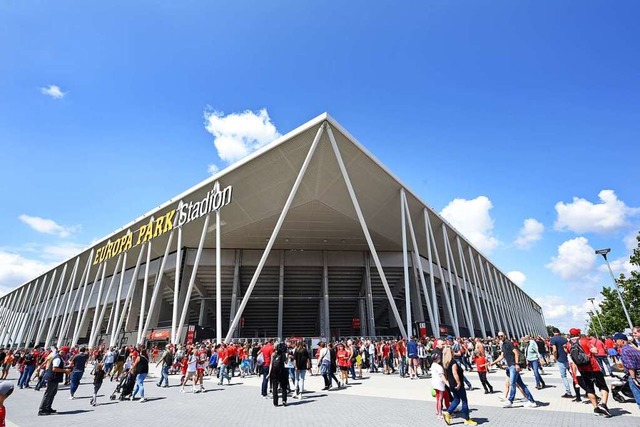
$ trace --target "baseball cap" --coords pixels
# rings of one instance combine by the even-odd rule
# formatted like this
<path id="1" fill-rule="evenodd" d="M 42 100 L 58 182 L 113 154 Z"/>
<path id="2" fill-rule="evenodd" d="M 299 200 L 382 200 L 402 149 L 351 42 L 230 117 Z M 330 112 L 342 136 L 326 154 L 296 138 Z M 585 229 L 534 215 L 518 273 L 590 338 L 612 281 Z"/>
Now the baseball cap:
<path id="1" fill-rule="evenodd" d="M 60 348 L 60 352 L 64 352 L 68 353 L 70 349 L 68 346 L 63 346 Z"/>
<path id="2" fill-rule="evenodd" d="M 9 381 L 2 381 L 4 382 L 0 382 L 0 395 L 7 396 L 11 395 L 12 391 L 13 393 L 14 388 L 13 384 Z"/>
<path id="3" fill-rule="evenodd" d="M 628 341 L 628 337 L 625 334 L 621 333 L 617 333 L 613 335 L 613 339 L 616 340 L 620 339 L 621 340 Z"/>
<path id="4" fill-rule="evenodd" d="M 581 330 L 577 328 L 572 328 L 569 330 L 569 334 L 572 336 L 580 336 L 581 334 Z"/>
<path id="5" fill-rule="evenodd" d="M 449 340 L 453 340 L 453 336 L 449 335 L 447 335 L 446 339 Z"/>

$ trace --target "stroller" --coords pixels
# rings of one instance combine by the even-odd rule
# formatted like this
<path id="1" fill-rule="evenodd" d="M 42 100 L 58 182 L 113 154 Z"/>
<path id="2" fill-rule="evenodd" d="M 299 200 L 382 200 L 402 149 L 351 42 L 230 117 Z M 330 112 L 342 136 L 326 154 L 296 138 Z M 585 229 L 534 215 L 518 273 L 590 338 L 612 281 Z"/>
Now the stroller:
<path id="1" fill-rule="evenodd" d="M 614 375 L 615 379 L 611 384 L 611 388 L 613 399 L 620 403 L 625 403 L 627 399 L 634 399 L 633 394 L 628 382 L 629 374 L 625 374 L 623 378 L 618 375 Z"/>
<path id="2" fill-rule="evenodd" d="M 122 401 L 127 398 L 132 394 L 135 384 L 136 376 L 133 372 L 129 371 L 123 377 L 118 384 L 116 388 L 110 397 L 110 400 L 116 400 L 117 396 L 115 396 L 119 393 L 118 400 Z"/>

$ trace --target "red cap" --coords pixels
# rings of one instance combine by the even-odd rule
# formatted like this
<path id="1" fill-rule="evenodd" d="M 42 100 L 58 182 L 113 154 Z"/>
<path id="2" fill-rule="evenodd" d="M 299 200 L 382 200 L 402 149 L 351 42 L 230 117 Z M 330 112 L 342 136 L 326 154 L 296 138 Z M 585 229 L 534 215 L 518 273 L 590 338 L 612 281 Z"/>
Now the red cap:
<path id="1" fill-rule="evenodd" d="M 569 330 L 569 334 L 572 336 L 580 336 L 581 334 L 581 330 L 577 328 L 572 328 Z"/>
<path id="2" fill-rule="evenodd" d="M 70 349 L 68 346 L 62 346 L 60 349 L 61 353 L 62 352 L 68 353 Z"/>

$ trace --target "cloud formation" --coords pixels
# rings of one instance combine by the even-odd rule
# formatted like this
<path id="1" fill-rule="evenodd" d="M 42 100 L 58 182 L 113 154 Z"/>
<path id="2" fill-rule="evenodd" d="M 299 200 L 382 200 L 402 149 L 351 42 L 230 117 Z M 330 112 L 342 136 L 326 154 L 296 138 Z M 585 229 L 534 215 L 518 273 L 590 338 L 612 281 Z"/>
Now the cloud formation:
<path id="1" fill-rule="evenodd" d="M 219 167 L 215 164 L 209 164 L 207 168 L 207 172 L 212 175 L 216 174 L 219 170 Z"/>
<path id="2" fill-rule="evenodd" d="M 0 293 L 5 293 L 10 291 L 19 285 L 35 277 L 39 274 L 53 267 L 54 263 L 47 263 L 32 259 L 26 258 L 18 254 L 0 250 Z"/>
<path id="3" fill-rule="evenodd" d="M 542 297 L 535 298 L 535 300 L 542 308 L 546 323 L 558 327 L 561 331 L 566 333 L 571 328 L 577 327 L 584 330 L 589 318 L 588 312 L 593 310 L 593 306 L 585 297 L 580 304 L 571 304 L 562 296 L 551 295 Z M 597 308 L 600 305 L 597 299 L 595 302 Z"/>
<path id="4" fill-rule="evenodd" d="M 558 202 L 555 206 L 557 214 L 557 218 L 554 226 L 556 230 L 563 231 L 568 230 L 579 234 L 591 232 L 604 234 L 616 231 L 628 226 L 628 219 L 632 216 L 636 215 L 640 213 L 640 209 L 628 207 L 623 201 L 619 200 L 613 190 L 601 190 L 598 195 L 601 203 L 593 203 L 582 198 L 574 197 L 571 203 Z"/>
<path id="5" fill-rule="evenodd" d="M 272 122 L 266 109 L 261 109 L 257 113 L 247 110 L 241 113 L 232 113 L 225 116 L 221 111 L 205 112 L 205 129 L 214 136 L 214 144 L 221 159 L 230 164 L 235 162 L 273 141 L 281 136 Z"/>
<path id="6" fill-rule="evenodd" d="M 50 85 L 47 87 L 43 87 L 40 89 L 42 94 L 45 95 L 49 96 L 55 99 L 61 99 L 67 94 L 61 90 L 59 86 L 55 85 Z"/>
<path id="7" fill-rule="evenodd" d="M 597 257 L 593 248 L 589 245 L 588 240 L 584 237 L 579 237 L 563 242 L 558 248 L 558 255 L 552 258 L 550 262 L 545 266 L 557 275 L 566 280 L 574 280 L 586 278 L 589 273 L 593 271 Z"/>
<path id="8" fill-rule="evenodd" d="M 526 275 L 520 271 L 511 271 L 507 273 L 507 277 L 513 282 L 521 288 L 523 287 L 524 283 L 526 280 Z"/>
<path id="9" fill-rule="evenodd" d="M 64 226 L 57 224 L 54 220 L 23 214 L 18 217 L 22 222 L 28 225 L 33 229 L 41 233 L 56 235 L 60 237 L 67 237 L 78 230 L 80 226 Z"/>
<path id="10" fill-rule="evenodd" d="M 493 206 L 491 201 L 485 196 L 480 196 L 474 199 L 469 200 L 457 198 L 450 202 L 440 213 L 449 222 L 466 238 L 480 250 L 490 254 L 500 243 L 497 238 L 493 236 L 494 222 L 490 215 L 489 211 Z"/>
<path id="11" fill-rule="evenodd" d="M 521 249 L 529 249 L 533 244 L 535 242 L 541 239 L 545 228 L 542 223 L 533 218 L 529 218 L 524 220 L 523 226 L 520 230 L 518 236 L 514 242 L 515 246 Z"/>

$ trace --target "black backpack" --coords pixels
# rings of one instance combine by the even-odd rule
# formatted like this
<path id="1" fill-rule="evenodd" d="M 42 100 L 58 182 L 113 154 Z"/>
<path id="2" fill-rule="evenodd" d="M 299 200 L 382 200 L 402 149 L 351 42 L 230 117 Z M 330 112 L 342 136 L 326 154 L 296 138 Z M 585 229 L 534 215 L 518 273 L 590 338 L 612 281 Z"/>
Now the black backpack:
<path id="1" fill-rule="evenodd" d="M 272 364 L 271 369 L 272 376 L 280 376 L 284 371 L 284 359 L 285 355 L 282 353 L 278 353 L 273 356 L 273 358 L 271 364 Z"/>
<path id="2" fill-rule="evenodd" d="M 573 362 L 578 366 L 583 366 L 590 365 L 591 361 L 589 356 L 586 353 L 580 344 L 579 340 L 574 340 L 576 341 L 571 341 L 570 348 L 570 355 Z"/>

